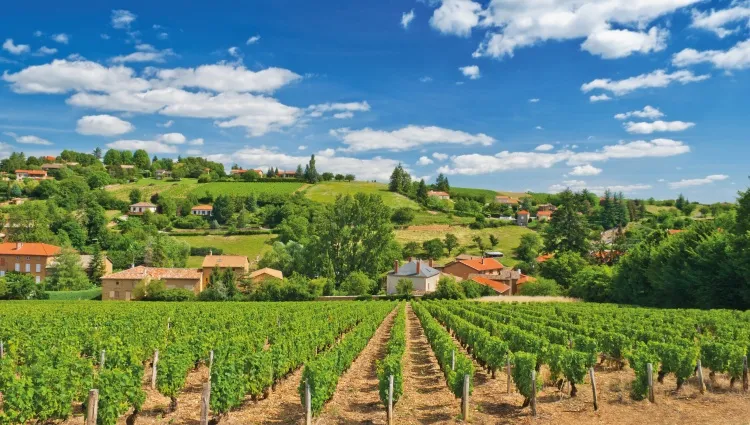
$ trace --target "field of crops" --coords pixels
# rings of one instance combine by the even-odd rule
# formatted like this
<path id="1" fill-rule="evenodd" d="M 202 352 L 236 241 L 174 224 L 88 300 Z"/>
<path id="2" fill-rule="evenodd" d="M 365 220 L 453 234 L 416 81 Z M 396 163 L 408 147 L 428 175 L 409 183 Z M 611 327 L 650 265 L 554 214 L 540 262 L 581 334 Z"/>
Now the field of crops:
<path id="1" fill-rule="evenodd" d="M 493 423 L 512 417 L 522 421 L 530 415 L 527 405 L 555 423 L 640 423 L 639 412 L 649 405 L 648 418 L 655 423 L 686 423 L 698 413 L 712 418 L 701 423 L 735 423 L 750 406 L 750 399 L 742 388 L 747 385 L 746 357 L 750 348 L 750 313 L 733 311 L 662 310 L 581 303 L 481 303 L 461 301 L 380 302 L 250 303 L 173 303 L 9 302 L 0 305 L 0 423 L 57 422 L 80 423 L 91 389 L 98 389 L 98 424 L 199 423 L 202 387 L 210 390 L 207 415 L 224 423 L 302 423 L 306 406 L 324 423 L 383 423 L 390 398 L 395 421 L 411 419 L 415 423 L 455 423 L 465 413 L 473 423 Z M 655 396 L 657 404 L 613 396 L 626 376 L 628 390 L 636 400 Z M 594 413 L 589 373 L 598 373 L 599 410 Z M 709 389 L 702 394 L 700 375 Z M 468 400 L 459 414 L 460 398 Z M 646 373 L 651 364 L 653 377 Z"/>

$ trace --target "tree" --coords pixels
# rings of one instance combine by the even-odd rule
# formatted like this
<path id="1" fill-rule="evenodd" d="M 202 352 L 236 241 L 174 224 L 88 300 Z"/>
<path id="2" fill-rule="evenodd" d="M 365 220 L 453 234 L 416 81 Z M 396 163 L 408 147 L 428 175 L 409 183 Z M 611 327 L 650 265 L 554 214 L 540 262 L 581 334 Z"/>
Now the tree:
<path id="1" fill-rule="evenodd" d="M 441 239 L 436 238 L 423 242 L 423 248 L 425 252 L 429 258 L 441 258 L 443 255 L 445 247 Z"/>
<path id="2" fill-rule="evenodd" d="M 228 195 L 219 195 L 215 200 L 213 206 L 213 218 L 220 224 L 226 224 L 231 217 L 233 213 L 231 201 Z"/>
<path id="3" fill-rule="evenodd" d="M 375 283 L 364 273 L 359 271 L 357 271 L 350 274 L 341 284 L 341 291 L 348 295 L 365 295 L 371 293 Z"/>
<path id="4" fill-rule="evenodd" d="M 515 251 L 516 256 L 520 261 L 528 263 L 534 262 L 539 255 L 542 245 L 542 241 L 538 234 L 534 232 L 530 233 L 526 233 L 522 235 L 518 246 Z"/>
<path id="5" fill-rule="evenodd" d="M 455 279 L 455 278 L 447 276 L 442 276 L 439 280 L 435 291 L 427 296 L 428 298 L 443 299 L 465 299 L 465 294 L 461 287 Z"/>
<path id="6" fill-rule="evenodd" d="M 142 192 L 139 189 L 135 188 L 129 192 L 129 199 L 131 204 L 135 204 L 141 201 L 143 198 Z"/>
<path id="7" fill-rule="evenodd" d="M 408 194 L 410 190 L 411 184 L 411 178 L 409 174 L 404 170 L 403 166 L 399 163 L 392 173 L 390 178 L 389 185 L 389 191 L 396 192 L 404 194 Z"/>
<path id="8" fill-rule="evenodd" d="M 103 159 L 103 163 L 108 166 L 118 166 L 123 164 L 122 157 L 120 151 L 113 149 L 109 149 L 105 154 Z"/>
<path id="9" fill-rule="evenodd" d="M 144 149 L 139 149 L 134 152 L 133 157 L 133 164 L 140 170 L 145 170 L 149 169 L 151 164 L 148 153 Z"/>
<path id="10" fill-rule="evenodd" d="M 5 287 L 4 294 L 1 298 L 15 300 L 43 299 L 47 297 L 42 288 L 36 284 L 34 277 L 29 274 L 13 272 L 8 272 L 4 278 L 0 276 L 0 285 L 1 287 L 4 279 Z"/>
<path id="11" fill-rule="evenodd" d="M 67 247 L 62 249 L 60 253 L 56 257 L 56 263 L 49 280 L 49 288 L 55 290 L 81 290 L 91 288 L 91 282 L 81 266 L 81 262 L 80 255 L 71 248 Z"/>
<path id="12" fill-rule="evenodd" d="M 493 248 L 497 246 L 499 242 L 499 238 L 495 235 L 494 234 L 490 234 L 489 237 L 490 246 Z"/>
<path id="13" fill-rule="evenodd" d="M 519 295 L 528 296 L 559 296 L 562 292 L 562 288 L 555 281 L 551 279 L 538 278 L 535 280 L 521 285 L 519 289 Z"/>
<path id="14" fill-rule="evenodd" d="M 311 155 L 310 160 L 304 172 L 304 177 L 307 182 L 312 184 L 317 183 L 320 179 L 316 166 L 315 155 Z"/>
<path id="15" fill-rule="evenodd" d="M 93 171 L 86 179 L 87 183 L 91 189 L 101 188 L 105 186 L 110 183 L 111 179 L 109 175 L 105 172 L 101 171 Z M 41 183 L 47 182 L 49 180 L 46 180 Z"/>
<path id="16" fill-rule="evenodd" d="M 304 178 L 305 177 L 303 169 L 301 165 L 298 165 L 295 174 L 295 178 L 300 179 L 300 180 Z"/>
<path id="17" fill-rule="evenodd" d="M 445 235 L 444 241 L 444 245 L 447 250 L 449 255 L 451 255 L 452 251 L 458 247 L 459 243 L 458 238 L 453 234 L 449 233 Z"/>
<path id="18" fill-rule="evenodd" d="M 414 290 L 414 285 L 411 279 L 406 278 L 402 278 L 397 281 L 396 288 L 396 294 L 404 296 L 411 296 Z"/>
<path id="19" fill-rule="evenodd" d="M 106 272 L 105 258 L 99 244 L 95 244 L 94 247 L 89 265 L 88 271 L 88 277 L 91 283 L 92 283 L 100 287 L 101 283 L 101 278 Z"/>
<path id="20" fill-rule="evenodd" d="M 344 176 L 344 180 L 348 182 L 352 182 L 352 181 L 356 180 L 356 176 L 353 174 L 347 174 Z"/>
<path id="21" fill-rule="evenodd" d="M 543 234 L 545 250 L 548 252 L 560 252 L 569 251 L 581 254 L 587 254 L 589 248 L 587 238 L 588 230 L 583 216 L 578 213 L 577 208 L 578 205 L 573 194 L 569 189 L 559 194 L 561 202 L 557 209 L 552 215 L 549 223 L 544 230 Z"/>
<path id="22" fill-rule="evenodd" d="M 441 172 L 436 179 L 435 189 L 439 191 L 448 192 L 450 191 L 450 185 L 448 179 Z"/>
<path id="23" fill-rule="evenodd" d="M 481 236 L 479 235 L 475 235 L 472 239 L 475 243 L 480 252 L 484 252 L 485 246 L 484 242 Z"/>
<path id="24" fill-rule="evenodd" d="M 342 174 L 336 174 L 334 177 L 335 180 L 338 181 L 343 181 L 345 178 L 346 177 Z"/>
<path id="25" fill-rule="evenodd" d="M 403 257 L 406 258 L 411 258 L 415 257 L 420 253 L 421 247 L 419 243 L 417 242 L 412 241 L 405 244 L 403 250 Z"/>
<path id="26" fill-rule="evenodd" d="M 324 181 L 329 181 L 333 180 L 334 176 L 334 174 L 330 172 L 325 172 L 321 174 L 321 179 Z"/>
<path id="27" fill-rule="evenodd" d="M 397 208 L 393 213 L 391 217 L 392 222 L 398 225 L 405 225 L 411 222 L 415 217 L 416 213 L 412 208 L 406 207 Z"/>
<path id="28" fill-rule="evenodd" d="M 416 193 L 416 201 L 423 205 L 427 203 L 429 195 L 428 194 L 428 190 L 426 185 L 424 179 L 421 179 L 418 185 Z"/>
<path id="29" fill-rule="evenodd" d="M 97 160 L 101 160 L 102 156 L 102 150 L 100 147 L 96 147 L 93 152 L 93 154 L 96 158 Z"/>
<path id="30" fill-rule="evenodd" d="M 608 266 L 590 266 L 584 268 L 574 275 L 571 281 L 569 293 L 572 297 L 580 298 L 586 301 L 593 302 L 608 302 L 612 301 L 611 294 L 613 277 L 612 274 L 612 268 Z"/>
<path id="31" fill-rule="evenodd" d="M 681 192 L 675 202 L 675 206 L 678 210 L 682 211 L 684 207 L 687 202 L 685 198 Z"/>
<path id="32" fill-rule="evenodd" d="M 553 257 L 540 264 L 540 271 L 542 276 L 546 278 L 553 279 L 564 288 L 570 288 L 573 278 L 578 272 L 588 265 L 586 260 L 578 253 L 569 251 L 558 253 Z"/>

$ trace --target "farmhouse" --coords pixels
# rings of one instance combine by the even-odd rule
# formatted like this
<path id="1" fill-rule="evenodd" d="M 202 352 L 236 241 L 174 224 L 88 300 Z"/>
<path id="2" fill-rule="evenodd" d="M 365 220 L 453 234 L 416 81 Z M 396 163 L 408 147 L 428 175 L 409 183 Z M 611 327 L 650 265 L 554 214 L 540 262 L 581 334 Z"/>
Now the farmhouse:
<path id="1" fill-rule="evenodd" d="M 537 220 L 541 222 L 542 221 L 546 221 L 551 219 L 552 215 L 552 211 L 544 211 L 538 210 L 536 216 Z"/>
<path id="2" fill-rule="evenodd" d="M 47 268 L 59 253 L 61 249 L 57 246 L 40 243 L 6 242 L 0 244 L 0 276 L 5 276 L 6 273 L 12 271 L 31 274 L 34 276 L 37 283 L 41 282 L 47 275 Z"/>
<path id="3" fill-rule="evenodd" d="M 56 170 L 61 169 L 66 167 L 66 165 L 57 163 L 46 163 L 41 165 L 41 169 L 47 171 L 52 170 Z"/>
<path id="4" fill-rule="evenodd" d="M 102 282 L 102 300 L 122 300 L 129 301 L 133 299 L 133 293 L 137 285 L 142 281 L 146 286 L 153 280 L 163 280 L 167 289 L 186 289 L 192 291 L 196 294 L 200 293 L 203 289 L 201 280 L 202 274 L 200 269 L 174 268 L 158 268 L 141 266 L 137 266 L 123 271 L 106 275 L 101 278 Z"/>
<path id="5" fill-rule="evenodd" d="M 270 268 L 264 268 L 251 272 L 249 276 L 252 282 L 261 282 L 265 280 L 270 279 L 283 280 L 283 273 L 278 270 Z"/>
<path id="6" fill-rule="evenodd" d="M 429 197 L 435 197 L 442 200 L 448 200 L 451 198 L 450 197 L 449 193 L 441 191 L 429 191 L 428 194 Z"/>
<path id="7" fill-rule="evenodd" d="M 412 282 L 414 291 L 417 293 L 435 292 L 441 272 L 435 268 L 432 260 L 424 261 L 417 259 L 411 260 L 402 266 L 396 260 L 394 263 L 394 269 L 387 274 L 386 281 L 386 288 L 387 294 L 395 294 L 397 290 L 397 284 L 400 279 L 407 279 Z"/>
<path id="8" fill-rule="evenodd" d="M 192 215 L 205 216 L 210 216 L 212 215 L 213 207 L 210 205 L 198 205 L 193 207 L 192 206 L 191 213 Z"/>
<path id="9" fill-rule="evenodd" d="M 488 287 L 492 289 L 500 295 L 516 295 L 523 284 L 535 280 L 534 278 L 523 274 L 518 270 L 505 269 L 496 275 L 474 275 L 470 276 L 470 279 L 475 282 Z"/>
<path id="10" fill-rule="evenodd" d="M 41 180 L 47 179 L 47 171 L 43 170 L 15 170 L 16 180 L 28 179 Z"/>
<path id="11" fill-rule="evenodd" d="M 459 277 L 462 279 L 467 279 L 472 275 L 478 274 L 481 275 L 497 275 L 504 267 L 502 264 L 493 258 L 485 258 L 461 260 L 456 260 L 444 266 L 442 270 L 444 273 Z"/>
<path id="12" fill-rule="evenodd" d="M 557 210 L 556 206 L 552 204 L 548 203 L 549 204 L 541 204 L 537 206 L 538 211 L 549 211 L 553 212 Z"/>
<path id="13" fill-rule="evenodd" d="M 155 170 L 154 175 L 156 179 L 161 179 L 171 177 L 172 174 L 171 171 L 162 169 L 159 169 Z"/>
<path id="14" fill-rule="evenodd" d="M 279 172 L 278 170 L 277 176 L 283 178 L 295 178 L 296 176 L 296 171 L 284 171 L 280 170 Z"/>
<path id="15" fill-rule="evenodd" d="M 517 212 L 516 224 L 519 226 L 527 226 L 530 220 L 530 216 L 529 211 L 525 210 L 521 210 Z"/>
<path id="16" fill-rule="evenodd" d="M 222 270 L 229 268 L 233 270 L 237 278 L 241 277 L 248 273 L 249 269 L 249 262 L 247 256 L 227 255 L 209 255 L 204 258 L 202 265 L 203 281 L 206 285 L 209 281 L 211 274 L 215 268 Z"/>
<path id="17" fill-rule="evenodd" d="M 157 205 L 153 204 L 149 202 L 138 202 L 140 203 L 133 204 L 129 206 L 129 215 L 143 215 L 147 210 L 155 214 L 157 210 Z"/>

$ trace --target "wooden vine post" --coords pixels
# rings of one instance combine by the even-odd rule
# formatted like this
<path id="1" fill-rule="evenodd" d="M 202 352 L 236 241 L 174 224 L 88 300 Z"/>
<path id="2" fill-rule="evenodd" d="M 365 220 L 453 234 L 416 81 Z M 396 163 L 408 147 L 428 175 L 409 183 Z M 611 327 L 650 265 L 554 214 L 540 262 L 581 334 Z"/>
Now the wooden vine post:
<path id="1" fill-rule="evenodd" d="M 4 358 L 5 353 L 4 352 L 4 342 L 2 341 L 0 341 L 0 359 Z"/>
<path id="2" fill-rule="evenodd" d="M 210 405 L 210 398 L 211 386 L 210 381 L 203 384 L 203 387 L 201 397 L 201 410 L 200 425 L 208 425 L 208 421 Z"/>
<path id="3" fill-rule="evenodd" d="M 651 403 L 655 402 L 653 383 L 653 367 L 651 363 L 647 363 L 648 385 L 648 398 Z"/>
<path id="4" fill-rule="evenodd" d="M 706 387 L 703 375 L 702 365 L 700 359 L 698 359 L 697 362 L 697 374 L 699 382 L 699 389 L 701 394 L 705 394 Z"/>
<path id="5" fill-rule="evenodd" d="M 531 400 L 530 404 L 531 406 L 532 416 L 535 417 L 537 416 L 537 412 L 536 395 L 537 391 L 536 374 L 536 370 L 532 370 L 531 375 L 532 382 L 531 383 L 532 390 L 531 393 Z"/>
<path id="6" fill-rule="evenodd" d="M 463 381 L 463 390 L 462 403 L 461 408 L 463 421 L 468 422 L 469 420 L 469 404 L 470 382 L 470 378 L 468 374 L 465 374 Z"/>
<path id="7" fill-rule="evenodd" d="M 593 398 L 593 402 L 594 410 L 597 411 L 598 409 L 598 403 L 595 378 L 594 369 L 595 368 L 591 367 L 589 369 L 589 374 L 591 382 Z"/>
<path id="8" fill-rule="evenodd" d="M 151 384 L 151 388 L 154 389 L 156 388 L 157 374 L 157 366 L 159 359 L 159 351 L 160 350 L 156 349 L 154 355 L 154 357 L 152 365 Z"/>
<path id="9" fill-rule="evenodd" d="M 393 396 L 394 380 L 394 376 L 391 374 L 389 377 L 388 404 L 387 409 L 387 425 L 393 425 Z"/>
<path id="10" fill-rule="evenodd" d="M 305 398 L 306 420 L 306 425 L 312 425 L 312 416 L 311 395 L 310 386 L 308 381 L 306 378 L 305 383 Z"/>
<path id="11" fill-rule="evenodd" d="M 100 353 L 100 359 L 99 366 L 100 364 L 100 369 L 104 369 L 106 357 L 105 353 L 106 354 L 104 349 L 102 349 Z"/>
<path id="12" fill-rule="evenodd" d="M 96 425 L 97 423 L 99 394 L 98 389 L 91 389 L 89 392 L 87 407 L 87 412 L 85 425 Z"/>
<path id="13" fill-rule="evenodd" d="M 211 350 L 209 356 L 209 375 L 212 368 L 214 360 L 214 352 L 215 351 Z"/>
<path id="14" fill-rule="evenodd" d="M 455 370 L 455 350 L 456 349 L 452 350 L 451 365 L 451 370 Z"/>

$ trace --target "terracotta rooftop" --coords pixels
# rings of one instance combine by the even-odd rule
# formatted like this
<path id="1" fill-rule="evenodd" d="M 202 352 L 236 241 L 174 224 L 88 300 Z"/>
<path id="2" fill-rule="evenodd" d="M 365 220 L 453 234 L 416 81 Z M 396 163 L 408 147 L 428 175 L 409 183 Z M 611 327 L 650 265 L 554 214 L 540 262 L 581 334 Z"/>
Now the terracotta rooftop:
<path id="1" fill-rule="evenodd" d="M 458 262 L 467 266 L 475 270 L 480 271 L 496 270 L 503 269 L 504 266 L 499 262 L 493 258 L 479 258 L 477 259 L 458 260 Z"/>
<path id="2" fill-rule="evenodd" d="M 538 211 L 536 215 L 538 216 L 536 217 L 542 216 L 551 217 L 552 213 L 552 211 Z"/>
<path id="3" fill-rule="evenodd" d="M 129 269 L 103 276 L 102 279 L 115 279 L 132 280 L 137 279 L 139 280 L 150 276 L 153 279 L 196 279 L 200 280 L 202 277 L 202 271 L 198 269 L 176 268 L 158 268 L 142 266 L 139 266 Z"/>
<path id="4" fill-rule="evenodd" d="M 542 263 L 552 258 L 554 258 L 554 253 L 549 253 L 551 254 L 543 254 L 535 258 L 538 263 Z"/>
<path id="5" fill-rule="evenodd" d="M 203 210 L 212 211 L 213 209 L 214 208 L 210 205 L 199 205 L 192 207 L 192 210 Z"/>
<path id="6" fill-rule="evenodd" d="M 679 229 L 669 229 L 668 231 L 669 235 L 672 235 L 680 233 L 684 231 L 685 230 Z"/>
<path id="7" fill-rule="evenodd" d="M 55 256 L 60 252 L 61 248 L 57 246 L 41 243 L 4 242 L 0 244 L 0 255 L 13 255 L 36 256 Z"/>
<path id="8" fill-rule="evenodd" d="M 258 270 L 251 273 L 250 274 L 250 278 L 254 278 L 259 276 L 266 275 L 279 279 L 283 280 L 283 273 L 280 271 L 275 269 L 269 268 L 264 268 Z"/>
<path id="9" fill-rule="evenodd" d="M 499 281 L 485 278 L 480 276 L 474 276 L 471 280 L 482 285 L 489 287 L 495 291 L 501 294 L 505 294 L 505 293 L 510 291 L 511 287 Z"/>
<path id="10" fill-rule="evenodd" d="M 216 266 L 221 267 L 230 267 L 232 268 L 247 267 L 249 262 L 246 256 L 226 255 L 209 255 L 203 258 L 202 268 L 212 268 Z"/>
<path id="11" fill-rule="evenodd" d="M 518 215 L 529 215 L 529 211 L 525 210 L 520 210 L 519 212 L 518 210 Z"/>
<path id="12" fill-rule="evenodd" d="M 20 170 L 15 170 L 15 174 L 24 173 L 31 175 L 45 175 L 47 174 L 46 171 L 42 170 L 28 170 L 18 169 Z"/>
<path id="13" fill-rule="evenodd" d="M 242 174 L 249 170 L 239 169 L 233 169 L 229 172 L 232 174 Z"/>

